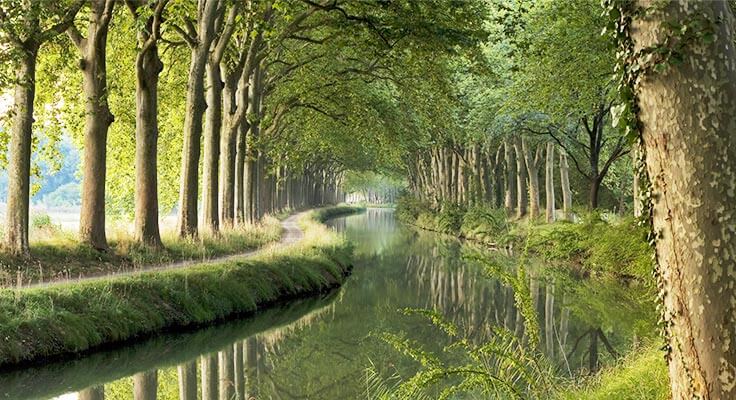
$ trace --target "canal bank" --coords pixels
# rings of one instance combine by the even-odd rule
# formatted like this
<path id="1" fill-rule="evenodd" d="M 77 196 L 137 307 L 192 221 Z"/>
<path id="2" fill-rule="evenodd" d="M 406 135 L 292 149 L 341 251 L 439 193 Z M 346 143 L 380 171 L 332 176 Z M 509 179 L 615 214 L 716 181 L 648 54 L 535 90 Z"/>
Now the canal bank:
<path id="1" fill-rule="evenodd" d="M 3 289 L 0 294 L 0 366 L 7 368 L 14 365 L 47 362 L 51 359 L 82 353 L 105 346 L 130 342 L 164 331 L 189 330 L 217 321 L 244 315 L 281 301 L 318 294 L 340 285 L 350 271 L 352 247 L 345 238 L 327 229 L 321 222 L 338 215 L 359 212 L 359 208 L 341 206 L 319 209 L 305 214 L 298 223 L 305 236 L 297 243 L 273 249 L 249 258 L 236 258 L 217 263 L 173 269 L 142 272 L 134 275 L 95 279 L 20 290 Z"/>

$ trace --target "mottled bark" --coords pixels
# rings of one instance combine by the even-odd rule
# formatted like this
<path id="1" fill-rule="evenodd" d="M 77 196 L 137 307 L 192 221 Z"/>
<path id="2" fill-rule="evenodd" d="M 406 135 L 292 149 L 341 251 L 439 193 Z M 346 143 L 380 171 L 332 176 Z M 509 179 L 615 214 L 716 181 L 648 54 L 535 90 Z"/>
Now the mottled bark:
<path id="1" fill-rule="evenodd" d="M 693 39 L 683 50 L 683 62 L 669 65 L 665 71 L 645 73 L 636 86 L 648 174 L 652 185 L 652 225 L 657 234 L 656 249 L 659 266 L 664 325 L 669 343 L 668 365 L 673 399 L 736 399 L 736 296 L 733 289 L 736 281 L 736 168 L 736 54 L 734 47 L 733 16 L 726 1 L 705 1 L 681 0 L 665 4 L 649 18 L 635 20 L 631 31 L 636 50 L 659 45 L 668 37 L 673 23 L 686 25 L 698 21 L 695 29 L 713 29 L 712 40 Z M 655 1 L 640 0 L 638 6 L 651 6 Z"/>
<path id="2" fill-rule="evenodd" d="M 190 43 L 191 51 L 191 56 L 186 97 L 186 103 L 184 119 L 183 144 L 181 170 L 181 181 L 179 197 L 178 232 L 181 237 L 196 236 L 198 232 L 198 185 L 203 119 L 207 105 L 205 97 L 204 77 L 210 50 L 210 46 L 214 37 L 214 26 L 219 2 L 215 0 L 199 0 L 197 17 L 198 29 L 195 37 L 187 37 L 186 41 Z M 195 32 L 181 34 L 187 36 Z"/>
<path id="3" fill-rule="evenodd" d="M 555 198 L 554 175 L 554 159 L 555 161 L 554 150 L 555 147 L 553 143 L 549 142 L 546 146 L 545 180 L 546 221 L 549 223 L 554 222 L 555 218 Z"/>
<path id="4" fill-rule="evenodd" d="M 527 183 L 527 171 L 521 141 L 517 139 L 513 146 L 515 151 L 516 161 L 516 172 L 517 204 L 516 208 L 517 212 L 517 218 L 523 218 L 527 213 L 528 200 Z"/>
<path id="5" fill-rule="evenodd" d="M 83 76 L 83 91 L 85 99 L 85 119 L 83 171 L 79 233 L 79 240 L 99 250 L 107 249 L 105 226 L 105 188 L 106 166 L 106 145 L 108 129 L 114 118 L 109 108 L 107 98 L 106 47 L 110 21 L 112 17 L 115 0 L 91 1 L 87 37 L 83 38 L 75 27 L 70 27 L 66 32 L 81 54 L 79 65 Z"/>
<path id="6" fill-rule="evenodd" d="M 161 243 L 158 218 L 157 154 L 158 136 L 158 87 L 159 75 L 163 68 L 163 64 L 159 58 L 155 42 L 137 55 L 136 98 L 136 144 L 135 163 L 136 175 L 135 198 L 135 221 L 134 236 L 136 241 L 155 247 L 160 247 Z"/>
<path id="7" fill-rule="evenodd" d="M 503 142 L 504 152 L 504 165 L 505 169 L 504 190 L 504 205 L 507 212 L 512 213 L 516 208 L 516 165 L 514 160 L 513 145 L 506 140 Z"/>
<path id="8" fill-rule="evenodd" d="M 528 144 L 526 139 L 522 136 L 521 141 L 521 145 L 528 177 L 529 212 L 531 218 L 536 219 L 540 214 L 540 195 L 539 172 L 542 156 L 542 147 L 540 144 L 532 155 L 532 148 Z"/>
<path id="9" fill-rule="evenodd" d="M 560 175 L 561 189 L 563 201 L 563 212 L 564 218 L 568 220 L 572 218 L 572 193 L 570 185 L 569 176 L 569 166 L 566 153 L 564 151 L 560 151 Z"/>
<path id="10" fill-rule="evenodd" d="M 35 78 L 38 48 L 38 43 L 29 43 L 23 48 L 16 72 L 16 83 L 14 91 L 14 102 L 12 114 L 12 125 L 10 135 L 8 169 L 8 192 L 6 213 L 5 250 L 12 255 L 21 256 L 29 255 L 28 229 L 29 219 L 30 175 L 33 116 L 33 110 L 35 95 Z"/>

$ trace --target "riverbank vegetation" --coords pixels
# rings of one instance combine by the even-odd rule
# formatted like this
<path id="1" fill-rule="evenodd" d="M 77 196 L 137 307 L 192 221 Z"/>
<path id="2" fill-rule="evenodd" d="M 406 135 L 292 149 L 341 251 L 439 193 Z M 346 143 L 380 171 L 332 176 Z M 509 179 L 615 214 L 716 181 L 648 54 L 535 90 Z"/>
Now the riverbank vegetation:
<path id="1" fill-rule="evenodd" d="M 351 247 L 342 236 L 330 230 L 319 222 L 331 216 L 354 212 L 359 209 L 344 207 L 313 211 L 299 222 L 305 232 L 305 238 L 297 244 L 249 259 L 237 259 L 204 266 L 193 266 L 170 270 L 144 272 L 136 275 L 96 279 L 21 290 L 6 289 L 0 292 L 0 334 L 4 339 L 0 345 L 0 365 L 4 366 L 76 353 L 153 334 L 165 330 L 188 329 L 254 311 L 275 302 L 322 292 L 340 284 L 349 272 Z"/>
<path id="2" fill-rule="evenodd" d="M 155 248 L 141 245 L 137 242 L 123 229 L 112 228 L 108 238 L 109 248 L 104 252 L 100 252 L 77 240 L 73 233 L 64 230 L 50 222 L 33 226 L 31 230 L 32 237 L 30 246 L 33 257 L 19 257 L 0 252 L 0 286 L 20 287 L 31 284 L 123 272 L 180 261 L 206 260 L 227 255 L 243 253 L 276 241 L 281 235 L 281 227 L 277 218 L 267 217 L 259 222 L 221 230 L 217 234 L 205 233 L 196 238 L 178 236 L 172 231 L 164 231 L 161 236 L 163 246 Z"/>

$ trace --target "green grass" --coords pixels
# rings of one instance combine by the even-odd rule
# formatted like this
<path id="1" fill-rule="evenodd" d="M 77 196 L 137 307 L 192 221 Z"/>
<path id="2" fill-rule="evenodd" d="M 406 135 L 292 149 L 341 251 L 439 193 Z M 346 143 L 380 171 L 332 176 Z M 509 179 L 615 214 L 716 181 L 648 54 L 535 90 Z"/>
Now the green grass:
<path id="1" fill-rule="evenodd" d="M 110 248 L 108 252 L 101 252 L 78 242 L 74 234 L 63 231 L 51 224 L 37 225 L 32 229 L 31 258 L 19 258 L 0 252 L 0 286 L 16 286 L 36 282 L 105 274 L 134 269 L 146 265 L 155 265 L 184 260 L 205 260 L 220 256 L 240 253 L 257 248 L 279 239 L 281 232 L 279 221 L 275 218 L 268 217 L 261 223 L 230 229 L 224 229 L 217 236 L 204 232 L 196 239 L 178 237 L 174 232 L 164 232 L 162 236 L 164 248 L 156 249 L 140 245 L 134 242 L 126 229 L 112 229 L 109 240 Z"/>
<path id="2" fill-rule="evenodd" d="M 663 354 L 656 346 L 648 346 L 633 352 L 617 364 L 601 371 L 593 377 L 574 387 L 563 390 L 555 397 L 560 400 L 576 400 L 580 399 L 597 400 L 662 400 L 670 399 L 669 388 L 669 380 Z"/>
<path id="3" fill-rule="evenodd" d="M 350 206 L 316 210 L 307 214 L 300 222 L 305 232 L 305 238 L 297 244 L 252 258 L 165 271 L 153 271 L 125 277 L 109 278 L 23 290 L 3 289 L 0 295 L 0 365 L 13 364 L 88 350 L 107 344 L 133 339 L 161 331 L 193 327 L 241 314 L 249 313 L 279 300 L 310 295 L 341 284 L 348 272 L 353 247 L 344 238 L 320 223 L 324 219 L 359 210 Z"/>

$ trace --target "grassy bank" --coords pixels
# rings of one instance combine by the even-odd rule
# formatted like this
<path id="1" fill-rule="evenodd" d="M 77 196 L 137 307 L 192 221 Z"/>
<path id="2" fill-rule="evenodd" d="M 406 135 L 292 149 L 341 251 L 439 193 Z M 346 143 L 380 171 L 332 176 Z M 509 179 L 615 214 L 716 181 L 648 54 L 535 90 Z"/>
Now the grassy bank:
<path id="1" fill-rule="evenodd" d="M 579 217 L 577 222 L 559 221 L 550 224 L 537 221 L 509 219 L 504 209 L 491 209 L 484 206 L 465 207 L 454 205 L 447 205 L 438 210 L 433 210 L 419 203 L 409 201 L 400 204 L 396 213 L 402 221 L 423 229 L 442 233 L 494 246 L 511 246 L 518 249 L 526 249 L 534 256 L 558 265 L 571 266 L 582 274 L 605 274 L 623 278 L 630 278 L 651 283 L 653 264 L 652 251 L 646 241 L 647 228 L 637 225 L 633 218 L 603 218 L 599 213 L 590 213 Z"/>
<path id="2" fill-rule="evenodd" d="M 0 365 L 16 364 L 93 349 L 97 347 L 150 335 L 162 331 L 190 328 L 254 311 L 280 300 L 305 296 L 327 290 L 342 283 L 349 270 L 352 248 L 345 238 L 318 222 L 334 216 L 354 212 L 360 209 L 342 206 L 311 211 L 299 222 L 305 232 L 305 238 L 295 245 L 255 257 L 236 261 L 164 271 L 153 271 L 130 276 L 56 285 L 51 287 L 22 290 L 4 289 L 0 294 Z"/>
<path id="3" fill-rule="evenodd" d="M 156 265 L 185 260 L 204 260 L 226 255 L 235 254 L 257 248 L 279 239 L 281 232 L 279 221 L 275 218 L 267 217 L 261 223 L 230 229 L 224 229 L 216 236 L 203 231 L 197 239 L 181 238 L 172 231 L 166 231 L 162 233 L 163 248 L 155 249 L 140 245 L 134 242 L 127 229 L 112 227 L 109 233 L 109 251 L 101 252 L 78 242 L 75 234 L 65 231 L 47 221 L 35 221 L 32 229 L 31 258 L 14 257 L 0 251 L 0 286 L 17 286 L 31 283 L 98 275 L 135 269 L 144 266 Z"/>
<path id="4" fill-rule="evenodd" d="M 597 213 L 580 214 L 575 222 L 563 221 L 544 223 L 539 220 L 517 220 L 508 217 L 503 209 L 491 209 L 481 206 L 464 207 L 455 205 L 447 205 L 438 210 L 433 210 L 421 203 L 411 200 L 400 203 L 396 213 L 401 220 L 417 227 L 458 237 L 493 246 L 515 248 L 517 254 L 524 252 L 543 262 L 545 269 L 544 275 L 567 276 L 581 283 L 578 289 L 564 295 L 582 312 L 600 316 L 602 320 L 618 321 L 620 316 L 615 316 L 615 312 L 634 313 L 631 309 L 618 309 L 603 301 L 607 296 L 647 304 L 640 308 L 647 312 L 640 318 L 654 321 L 656 312 L 650 301 L 654 298 L 655 284 L 652 274 L 654 268 L 652 250 L 646 241 L 647 228 L 639 226 L 633 219 L 601 215 Z M 560 383 L 556 397 L 564 399 L 667 399 L 668 379 L 661 351 L 653 345 L 634 350 L 590 378 Z M 652 341 L 656 341 L 656 328 L 647 324 L 632 323 L 630 329 L 638 335 L 648 335 Z"/>
<path id="5" fill-rule="evenodd" d="M 643 399 L 660 400 L 670 399 L 669 386 L 669 381 L 662 351 L 655 346 L 648 346 L 630 354 L 613 367 L 606 368 L 586 381 L 561 391 L 555 398 L 562 400 L 576 400 L 580 399 L 597 400 L 606 400 L 610 399 L 623 400 L 639 400 Z"/>

